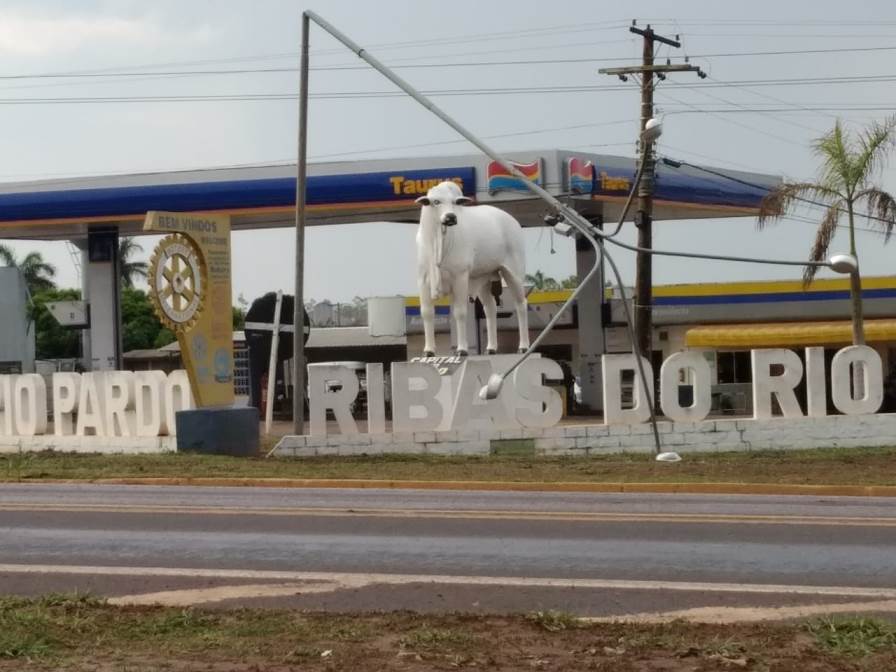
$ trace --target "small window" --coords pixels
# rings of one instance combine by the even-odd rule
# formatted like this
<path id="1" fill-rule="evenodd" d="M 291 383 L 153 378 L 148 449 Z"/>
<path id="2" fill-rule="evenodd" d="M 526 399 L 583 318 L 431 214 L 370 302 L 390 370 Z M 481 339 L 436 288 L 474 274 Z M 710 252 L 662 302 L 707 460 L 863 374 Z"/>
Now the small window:
<path id="1" fill-rule="evenodd" d="M 736 352 L 721 352 L 717 353 L 717 371 L 719 384 L 748 383 L 752 382 L 751 360 L 749 351 L 738 351 Z"/>

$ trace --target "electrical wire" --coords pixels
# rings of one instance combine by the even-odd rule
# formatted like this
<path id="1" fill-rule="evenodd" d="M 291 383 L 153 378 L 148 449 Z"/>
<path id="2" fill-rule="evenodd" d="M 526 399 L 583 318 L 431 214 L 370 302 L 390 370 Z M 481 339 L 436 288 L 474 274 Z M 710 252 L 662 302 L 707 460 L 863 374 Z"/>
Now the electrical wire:
<path id="1" fill-rule="evenodd" d="M 725 123 L 737 126 L 775 139 L 788 144 L 804 148 L 804 144 L 787 137 L 768 132 L 745 123 L 730 119 L 712 112 L 703 112 L 719 119 Z M 696 112 L 701 112 L 700 108 L 685 101 L 670 95 L 664 91 L 662 96 L 689 108 Z"/>
<path id="2" fill-rule="evenodd" d="M 732 255 L 719 255 L 703 253 L 660 250 L 653 248 L 645 248 L 635 245 L 631 245 L 614 238 L 605 238 L 607 242 L 632 251 L 649 255 L 699 259 L 715 261 L 723 261 L 743 263 L 804 267 L 829 268 L 830 264 L 826 261 L 800 261 L 736 256 Z"/>
<path id="3" fill-rule="evenodd" d="M 674 159 L 668 157 L 664 157 L 664 163 L 672 167 L 676 167 L 671 163 L 677 163 L 721 177 L 728 180 L 768 192 L 773 190 L 767 185 L 763 185 L 745 180 L 708 168 L 687 162 Z M 795 197 L 794 200 L 822 208 L 828 210 L 832 205 L 823 202 L 802 197 Z M 889 225 L 889 220 L 867 213 L 855 212 L 852 214 L 862 217 L 871 221 L 877 221 Z M 842 213 L 847 211 L 840 208 Z"/>
<path id="4" fill-rule="evenodd" d="M 153 71 L 144 72 L 136 69 L 148 66 L 133 66 L 134 70 L 114 70 L 82 71 L 0 75 L 0 80 L 110 78 L 161 76 L 200 76 L 287 73 L 296 73 L 299 67 L 239 68 L 233 69 L 201 70 Z M 549 59 L 528 59 L 493 61 L 442 62 L 420 63 L 420 57 L 408 57 L 416 62 L 408 64 L 389 64 L 394 69 L 462 68 L 469 67 L 558 65 L 628 61 L 630 57 L 596 57 Z M 742 56 L 859 52 L 894 51 L 896 46 L 880 46 L 805 50 L 701 54 L 690 54 L 689 59 L 699 58 L 703 59 Z M 159 64 L 173 66 L 277 59 L 289 57 L 297 57 L 297 53 L 289 52 L 264 56 Z M 350 71 L 367 70 L 364 66 L 345 64 L 310 66 L 313 71 Z M 562 48 L 574 46 L 594 46 L 593 42 L 520 48 L 511 51 L 528 51 L 547 48 Z M 627 39 L 611 41 L 614 43 L 631 41 Z M 672 61 L 684 57 L 670 57 Z M 466 51 L 463 55 L 475 55 Z M 500 53 L 494 51 L 481 53 Z M 782 80 L 790 83 L 794 80 Z"/>

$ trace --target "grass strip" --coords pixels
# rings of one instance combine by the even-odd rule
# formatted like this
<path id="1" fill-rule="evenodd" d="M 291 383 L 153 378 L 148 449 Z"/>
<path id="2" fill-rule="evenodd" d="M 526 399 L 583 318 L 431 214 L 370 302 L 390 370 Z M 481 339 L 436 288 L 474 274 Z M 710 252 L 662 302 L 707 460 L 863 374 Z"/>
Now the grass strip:
<path id="1" fill-rule="evenodd" d="M 534 612 L 528 615 L 422 614 L 408 612 L 329 614 L 283 610 L 114 607 L 88 595 L 53 595 L 34 598 L 0 597 L 0 670 L 127 670 L 135 672 L 163 669 L 183 670 L 344 669 L 366 672 L 397 668 L 415 670 L 501 667 L 505 669 L 702 670 L 716 669 L 841 671 L 890 672 L 896 668 L 896 644 L 893 623 L 864 618 L 777 624 L 705 625 L 676 622 L 658 625 L 586 624 L 563 612 Z"/>
<path id="2" fill-rule="evenodd" d="M 531 483 L 578 482 L 593 483 L 755 483 L 805 485 L 896 485 L 896 447 L 882 448 L 834 448 L 797 451 L 765 451 L 685 454 L 681 463 L 656 463 L 651 455 L 635 454 L 577 457 L 541 457 L 518 455 L 501 455 L 485 457 L 413 455 L 352 456 L 293 458 L 244 458 L 177 453 L 144 455 L 62 453 L 51 451 L 0 455 L 0 481 L 17 482 L 66 479 L 87 480 L 110 478 L 258 478 L 470 481 L 501 481 Z"/>

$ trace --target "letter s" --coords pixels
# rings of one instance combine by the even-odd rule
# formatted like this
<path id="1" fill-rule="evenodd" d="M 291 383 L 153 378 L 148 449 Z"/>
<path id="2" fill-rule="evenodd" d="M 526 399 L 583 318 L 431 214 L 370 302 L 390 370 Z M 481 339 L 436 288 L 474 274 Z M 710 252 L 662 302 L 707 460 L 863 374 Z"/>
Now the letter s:
<path id="1" fill-rule="evenodd" d="M 530 358 L 517 368 L 513 376 L 514 387 L 520 402 L 516 410 L 516 418 L 524 427 L 545 428 L 555 426 L 563 415 L 562 400 L 557 391 L 543 384 L 543 379 L 562 381 L 563 373 L 558 363 L 546 358 Z"/>

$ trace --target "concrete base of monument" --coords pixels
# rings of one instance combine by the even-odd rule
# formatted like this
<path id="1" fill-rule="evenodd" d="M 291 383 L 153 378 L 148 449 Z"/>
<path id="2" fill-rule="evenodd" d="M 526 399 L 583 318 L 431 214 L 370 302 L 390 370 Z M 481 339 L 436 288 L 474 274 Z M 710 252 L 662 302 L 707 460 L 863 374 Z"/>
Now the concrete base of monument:
<path id="1" fill-rule="evenodd" d="M 117 454 L 155 454 L 176 451 L 177 440 L 175 436 L 142 437 L 59 436 L 46 434 L 34 436 L 0 436 L 0 454 L 11 454 L 23 452 L 35 452 L 51 450 L 59 452 Z"/>
<path id="2" fill-rule="evenodd" d="M 564 424 L 545 429 L 485 430 L 456 430 L 441 432 L 428 432 L 315 436 L 284 436 L 275 448 L 274 455 L 299 457 L 322 455 L 403 454 L 468 455 L 595 455 L 628 452 L 650 453 L 655 451 L 650 423 L 636 425 Z M 718 419 L 684 423 L 665 421 L 658 422 L 663 450 L 680 453 L 764 450 L 787 450 L 821 448 L 890 446 L 896 441 L 896 414 L 838 415 L 819 418 L 776 418 L 768 420 L 740 419 Z"/>
<path id="3" fill-rule="evenodd" d="M 181 452 L 186 451 L 208 454 L 217 454 L 239 456 L 257 456 L 259 448 L 259 410 L 253 407 L 225 407 L 221 408 L 201 408 L 176 412 L 176 440 L 177 450 Z"/>

